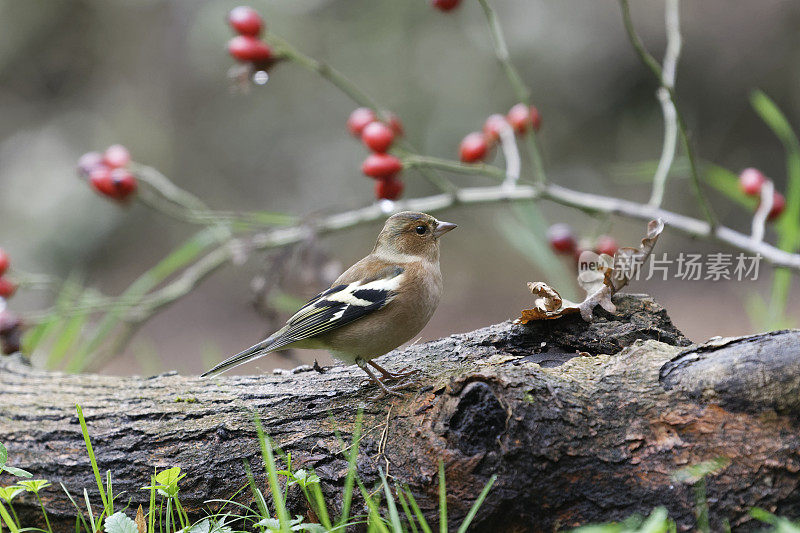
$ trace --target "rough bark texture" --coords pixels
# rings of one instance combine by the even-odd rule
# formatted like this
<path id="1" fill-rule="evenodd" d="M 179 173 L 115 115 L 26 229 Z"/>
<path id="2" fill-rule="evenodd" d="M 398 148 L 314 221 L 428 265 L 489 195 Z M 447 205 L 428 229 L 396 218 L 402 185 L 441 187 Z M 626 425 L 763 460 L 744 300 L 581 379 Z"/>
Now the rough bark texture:
<path id="1" fill-rule="evenodd" d="M 147 498 L 145 486 L 154 467 L 180 466 L 188 475 L 182 482 L 182 503 L 198 512 L 206 499 L 231 497 L 244 483 L 243 460 L 259 465 L 259 447 L 254 435 L 253 412 L 258 412 L 268 432 L 299 466 L 315 468 L 331 502 L 337 503 L 347 467 L 333 429 L 339 429 L 348 440 L 359 405 L 364 407 L 365 434 L 360 448 L 359 474 L 367 485 L 375 481 L 380 468 L 410 486 L 432 523 L 436 523 L 436 467 L 442 457 L 446 466 L 449 516 L 458 524 L 492 473 L 499 479 L 477 516 L 475 531 L 548 531 L 591 522 L 619 519 L 664 504 L 683 530 L 694 527 L 692 488 L 672 481 L 669 474 L 683 466 L 722 456 L 732 458 L 728 468 L 707 480 L 713 529 L 726 517 L 735 530 L 755 529 L 746 512 L 752 505 L 792 516 L 800 516 L 800 427 L 800 331 L 787 331 L 692 346 L 673 326 L 664 310 L 646 296 L 618 296 L 615 316 L 599 311 L 599 320 L 588 325 L 575 316 L 523 326 L 505 323 L 397 351 L 382 359 L 388 368 L 416 367 L 423 371 L 404 399 L 366 400 L 375 387 L 360 387 L 363 375 L 355 368 L 205 380 L 170 373 L 150 378 L 55 374 L 31 369 L 15 358 L 0 359 L 0 434 L 10 450 L 10 463 L 68 487 L 75 495 L 95 485 L 73 405 L 82 404 L 101 470 L 112 470 L 116 492 L 124 490 L 135 506 Z M 41 494 L 62 529 L 74 524 L 74 508 L 55 485 Z M 32 499 L 17 504 L 20 515 L 37 516 Z"/>

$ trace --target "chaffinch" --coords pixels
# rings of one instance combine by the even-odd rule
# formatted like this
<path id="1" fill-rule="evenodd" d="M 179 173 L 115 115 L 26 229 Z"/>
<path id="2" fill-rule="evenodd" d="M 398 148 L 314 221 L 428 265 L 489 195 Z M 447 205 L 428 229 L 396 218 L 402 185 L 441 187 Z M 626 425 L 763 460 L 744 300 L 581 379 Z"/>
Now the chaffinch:
<path id="1" fill-rule="evenodd" d="M 419 212 L 400 212 L 388 218 L 371 253 L 346 270 L 330 287 L 310 300 L 291 317 L 283 328 L 259 343 L 229 358 L 200 376 L 217 374 L 277 350 L 287 348 L 326 349 L 334 357 L 349 365 L 356 364 L 386 393 L 400 395 L 395 390 L 386 386 L 385 381 L 402 378 L 409 374 L 392 373 L 379 366 L 373 359 L 390 351 L 411 339 L 428 323 L 439 303 L 442 291 L 442 278 L 439 263 L 439 238 L 458 226 Z M 370 365 L 382 375 L 379 379 L 371 369 Z"/>

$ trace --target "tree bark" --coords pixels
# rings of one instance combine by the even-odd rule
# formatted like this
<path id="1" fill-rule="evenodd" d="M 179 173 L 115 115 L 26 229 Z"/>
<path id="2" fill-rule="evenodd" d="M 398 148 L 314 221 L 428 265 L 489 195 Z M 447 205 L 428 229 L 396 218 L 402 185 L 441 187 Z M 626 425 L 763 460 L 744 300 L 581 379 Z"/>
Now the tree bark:
<path id="1" fill-rule="evenodd" d="M 437 462 L 445 460 L 450 524 L 458 524 L 493 473 L 499 477 L 473 523 L 476 531 L 550 531 L 586 523 L 619 519 L 664 505 L 683 531 L 695 527 L 692 488 L 673 481 L 670 474 L 681 467 L 722 456 L 732 459 L 729 466 L 707 480 L 712 530 L 727 519 L 736 531 L 756 528 L 747 513 L 752 505 L 791 516 L 800 516 L 800 431 L 800 330 L 723 340 L 692 347 L 655 302 L 643 295 L 617 296 L 618 313 L 611 315 L 599 310 L 597 320 L 587 325 L 577 315 L 520 327 L 509 322 L 396 351 L 381 360 L 389 368 L 416 367 L 422 372 L 403 398 L 366 399 L 377 389 L 362 385 L 361 371 L 354 367 L 243 377 L 222 377 L 206 380 L 171 373 L 149 378 L 61 374 L 32 369 L 17 357 L 0 360 L 0 438 L 9 448 L 9 462 L 55 484 L 41 494 L 60 531 L 73 526 L 76 512 L 56 483 L 61 482 L 76 496 L 86 487 L 97 504 L 97 492 L 74 406 L 82 405 L 101 471 L 111 470 L 117 495 L 124 490 L 123 501 L 147 505 L 149 477 L 155 468 L 178 466 L 189 475 L 181 481 L 181 501 L 190 512 L 199 514 L 206 500 L 232 497 L 244 484 L 243 461 L 250 461 L 259 484 L 264 482 L 252 413 L 259 413 L 267 432 L 285 452 L 291 452 L 295 467 L 315 468 L 331 506 L 338 506 L 347 466 L 334 430 L 349 440 L 360 405 L 364 408 L 364 431 L 357 472 L 368 487 L 382 470 L 409 487 L 432 524 L 437 522 Z M 38 519 L 34 500 L 16 500 L 22 521 Z M 303 513 L 301 498 L 293 497 L 291 505 Z"/>

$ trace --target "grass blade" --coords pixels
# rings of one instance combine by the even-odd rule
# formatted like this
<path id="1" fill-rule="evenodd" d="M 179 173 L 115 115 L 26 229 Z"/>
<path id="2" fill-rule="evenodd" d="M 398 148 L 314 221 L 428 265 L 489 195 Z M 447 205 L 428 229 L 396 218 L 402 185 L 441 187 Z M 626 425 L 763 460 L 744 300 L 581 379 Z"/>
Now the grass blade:
<path id="1" fill-rule="evenodd" d="M 360 442 L 363 417 L 363 412 L 360 408 L 357 413 L 356 421 L 353 430 L 352 440 L 348 454 L 348 470 L 344 486 L 342 510 L 342 514 L 337 524 L 337 528 L 341 527 L 349 521 L 349 516 L 352 500 L 352 496 L 354 488 L 354 484 L 357 468 L 356 464 Z"/>
<path id="2" fill-rule="evenodd" d="M 318 483 L 313 483 L 310 487 L 316 506 L 315 511 L 322 525 L 328 530 L 332 530 L 333 528 L 324 498 Z"/>
<path id="3" fill-rule="evenodd" d="M 360 480 L 357 479 L 356 481 L 369 510 L 369 519 L 370 529 L 374 529 L 382 532 L 383 533 L 389 533 L 389 531 L 385 524 L 378 507 Z"/>
<path id="4" fill-rule="evenodd" d="M 722 167 L 715 165 L 709 164 L 704 166 L 703 181 L 719 192 L 733 202 L 745 208 L 749 211 L 754 211 L 758 203 L 758 200 L 745 194 L 742 190 L 739 181 L 738 175 Z"/>
<path id="5" fill-rule="evenodd" d="M 92 532 L 96 533 L 100 521 L 96 522 L 94 516 L 89 497 L 88 490 L 84 487 L 84 500 L 86 504 L 87 510 L 92 528 Z"/>
<path id="6" fill-rule="evenodd" d="M 447 522 L 447 511 L 446 490 L 445 475 L 443 461 L 441 458 L 439 461 L 439 503 L 440 533 L 448 533 Z"/>
<path id="7" fill-rule="evenodd" d="M 57 368 L 61 362 L 65 360 L 71 350 L 79 341 L 89 316 L 87 311 L 75 315 L 66 322 L 55 337 L 53 344 L 49 351 L 46 368 L 51 369 Z M 82 301 L 78 300 L 76 305 L 81 305 Z"/>
<path id="8" fill-rule="evenodd" d="M 433 533 L 425 518 L 421 510 L 416 502 L 414 497 L 409 488 L 406 485 L 405 489 L 405 493 L 409 503 L 424 533 Z"/>
<path id="9" fill-rule="evenodd" d="M 405 497 L 402 489 L 395 484 L 395 492 L 397 495 L 404 512 L 406 519 L 412 530 L 412 533 L 419 533 L 415 523 L 414 517 Z"/>
<path id="10" fill-rule="evenodd" d="M 83 526 L 86 531 L 91 531 L 91 529 L 86 522 L 82 511 L 70 493 L 64 485 L 60 483 L 61 486 L 68 498 L 75 508 L 77 512 L 77 518 Z"/>
<path id="11" fill-rule="evenodd" d="M 148 527 L 148 533 L 155 533 L 155 514 L 156 516 L 155 508 L 156 482 L 155 475 L 151 475 L 150 492 L 150 497 L 148 515 L 149 522 Z"/>
<path id="12" fill-rule="evenodd" d="M 391 489 L 382 470 L 380 472 L 381 482 L 384 492 L 386 498 L 386 502 L 393 531 L 400 533 L 403 531 L 402 525 L 392 493 Z"/>
<path id="13" fill-rule="evenodd" d="M 495 473 L 486 484 L 477 499 L 473 504 L 463 522 L 459 528 L 457 533 L 465 533 L 477 513 L 477 512 L 491 489 L 497 478 Z"/>
<path id="14" fill-rule="evenodd" d="M 109 505 L 95 456 L 91 443 L 87 427 L 81 407 L 76 404 L 76 407 L 83 436 L 94 474 L 103 504 L 105 510 L 109 509 Z"/>
<path id="15" fill-rule="evenodd" d="M 1 502 L 0 504 L 0 516 L 6 524 L 9 529 L 11 533 L 18 533 L 19 529 L 10 516 L 5 508 Z"/>
<path id="16" fill-rule="evenodd" d="M 221 241 L 224 237 L 219 228 L 208 228 L 199 232 L 149 270 L 138 277 L 122 294 L 119 298 L 119 302 L 124 302 L 110 310 L 101 321 L 90 340 L 82 345 L 81 349 L 77 351 L 67 367 L 68 372 L 77 372 L 84 368 L 109 334 L 113 331 L 126 309 L 140 301 L 142 297 L 175 272 L 192 262 L 205 250 L 214 243 Z"/>
<path id="17" fill-rule="evenodd" d="M 244 460 L 244 467 L 248 482 L 249 485 L 257 506 L 263 518 L 268 518 L 270 515 L 267 505 L 262 493 L 257 487 L 248 461 Z"/>
<path id="18" fill-rule="evenodd" d="M 279 521 L 282 532 L 289 532 L 289 521 L 288 514 L 278 482 L 276 466 L 271 444 L 264 435 L 263 429 L 259 416 L 255 414 L 254 419 L 261 448 L 263 458 L 268 475 L 271 493 L 273 497 L 273 501 Z"/>

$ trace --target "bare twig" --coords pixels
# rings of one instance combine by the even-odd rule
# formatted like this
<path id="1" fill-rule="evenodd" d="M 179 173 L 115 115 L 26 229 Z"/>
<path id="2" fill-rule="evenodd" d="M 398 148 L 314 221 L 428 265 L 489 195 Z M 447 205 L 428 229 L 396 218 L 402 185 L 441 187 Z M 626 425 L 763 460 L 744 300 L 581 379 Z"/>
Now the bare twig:
<path id="1" fill-rule="evenodd" d="M 284 225 L 296 223 L 295 218 L 282 213 L 270 212 L 239 212 L 212 210 L 207 207 L 203 201 L 189 192 L 179 187 L 155 168 L 137 163 L 130 163 L 130 167 L 141 184 L 137 198 L 144 204 L 153 209 L 181 221 L 207 226 L 229 225 L 244 228 L 258 228 L 267 226 Z"/>
<path id="2" fill-rule="evenodd" d="M 521 162 L 514 132 L 508 121 L 504 121 L 499 131 L 500 142 L 503 153 L 506 166 L 505 177 L 503 183 L 503 187 L 513 189 L 519 180 L 521 169 Z"/>
<path id="3" fill-rule="evenodd" d="M 510 201 L 524 201 L 544 199 L 589 212 L 612 214 L 634 219 L 649 220 L 661 218 L 667 226 L 691 236 L 715 240 L 745 252 L 760 254 L 768 262 L 777 267 L 785 267 L 800 271 L 800 254 L 791 254 L 762 241 L 756 242 L 749 236 L 726 227 L 712 228 L 708 222 L 647 205 L 616 198 L 581 192 L 550 184 L 544 187 L 520 186 L 509 188 L 505 186 L 478 187 L 462 188 L 455 194 L 441 194 L 395 202 L 395 209 L 435 212 L 463 204 L 486 204 Z M 267 250 L 297 243 L 306 238 L 310 232 L 325 234 L 343 230 L 385 218 L 385 213 L 376 203 L 369 206 L 328 216 L 312 224 L 279 228 L 238 241 L 234 246 L 239 245 L 251 250 Z M 144 302 L 145 308 L 141 317 L 145 317 L 185 295 L 214 271 L 226 264 L 232 258 L 233 246 L 229 243 L 213 251 L 168 285 L 150 295 Z"/>
<path id="4" fill-rule="evenodd" d="M 204 256 L 200 257 L 165 284 L 111 300 L 101 295 L 83 303 L 78 312 L 94 308 L 100 311 L 111 304 L 113 315 L 121 314 L 124 326 L 116 337 L 111 352 L 122 349 L 136 330 L 157 312 L 185 296 L 217 270 L 230 263 L 239 263 L 248 253 L 284 247 L 306 240 L 309 236 L 331 233 L 383 219 L 389 211 L 409 210 L 435 212 L 464 204 L 488 204 L 518 201 L 547 200 L 593 214 L 615 215 L 642 220 L 662 219 L 666 226 L 691 236 L 715 240 L 745 252 L 759 255 L 774 266 L 800 271 L 800 254 L 793 254 L 763 242 L 764 222 L 771 207 L 772 191 L 761 191 L 766 198 L 754 219 L 752 236 L 718 225 L 701 189 L 693 152 L 674 95 L 675 70 L 680 51 L 678 0 L 667 0 L 666 24 L 669 41 L 663 71 L 657 61 L 647 52 L 633 29 L 627 0 L 619 0 L 630 40 L 642 60 L 660 81 L 659 97 L 665 117 L 665 137 L 661 160 L 654 181 L 653 197 L 648 205 L 622 199 L 581 192 L 547 183 L 533 131 L 528 137 L 536 179 L 535 185 L 520 185 L 520 159 L 515 137 L 508 123 L 500 132 L 506 167 L 505 171 L 492 165 L 481 164 L 467 165 L 449 160 L 418 155 L 411 147 L 400 150 L 405 166 L 423 172 L 444 193 L 389 203 L 379 203 L 301 223 L 294 218 L 290 225 L 244 236 L 243 230 L 252 228 L 251 217 L 262 225 L 286 223 L 286 218 L 276 214 L 277 219 L 265 223 L 261 218 L 272 213 L 241 214 L 208 210 L 200 200 L 175 186 L 165 177 L 153 169 L 142 167 L 136 170 L 162 196 L 157 200 L 169 203 L 175 215 L 193 222 L 225 225 Z M 679 133 L 690 162 L 691 174 L 698 198 L 707 220 L 702 220 L 664 210 L 660 207 L 666 177 L 674 159 L 676 138 Z M 334 69 L 298 51 L 272 34 L 283 56 L 317 73 L 340 89 L 357 103 L 385 114 L 371 98 Z M 528 103 L 530 93 L 510 60 L 504 37 L 494 12 L 486 0 L 479 0 L 489 23 L 496 54 L 521 102 Z M 501 184 L 495 186 L 460 188 L 431 170 L 490 177 Z M 104 337 L 88 346 L 95 349 Z"/>
<path id="5" fill-rule="evenodd" d="M 701 184 L 696 162 L 696 156 L 693 148 L 690 143 L 685 122 L 676 101 L 674 90 L 663 85 L 663 73 L 660 65 L 646 49 L 634 28 L 630 13 L 629 0 L 619 0 L 626 32 L 633 47 L 643 63 L 651 70 L 662 86 L 668 93 L 675 110 L 675 115 L 682 144 L 690 164 L 690 172 L 694 192 L 705 218 L 712 227 L 716 227 L 718 222 L 710 203 L 704 193 Z"/>
<path id="6" fill-rule="evenodd" d="M 665 19 L 667 42 L 662 74 L 662 87 L 658 88 L 657 95 L 661 106 L 664 119 L 664 139 L 660 159 L 653 180 L 653 188 L 649 204 L 657 209 L 662 204 L 666 182 L 675 157 L 678 133 L 676 110 L 670 96 L 670 90 L 674 89 L 677 65 L 680 54 L 682 40 L 680 30 L 679 7 L 679 0 L 666 0 Z"/>
<path id="7" fill-rule="evenodd" d="M 766 222 L 773 206 L 774 196 L 774 183 L 770 180 L 765 180 L 761 188 L 760 195 L 761 201 L 753 217 L 751 239 L 755 242 L 761 242 L 764 238 Z"/>
<path id="8" fill-rule="evenodd" d="M 518 101 L 527 105 L 530 104 L 531 90 L 524 82 L 521 76 L 511 60 L 503 31 L 495 12 L 486 0 L 478 0 L 483 10 L 489 26 L 495 55 L 500 63 L 506 75 Z M 544 184 L 546 180 L 546 174 L 542 160 L 541 153 L 536 138 L 536 132 L 531 128 L 526 142 L 534 169 L 534 178 L 537 184 Z"/>
<path id="9" fill-rule="evenodd" d="M 377 102 L 339 71 L 327 64 L 309 56 L 301 52 L 286 41 L 273 33 L 269 33 L 267 38 L 277 49 L 282 57 L 308 70 L 317 74 L 332 84 L 340 90 L 359 106 L 368 107 L 372 109 L 385 120 L 389 118 L 385 108 L 381 107 Z M 453 192 L 457 187 L 444 177 L 424 169 L 420 172 L 430 183 L 443 192 Z M 405 152 L 416 153 L 417 149 L 406 139 L 400 141 L 400 146 Z"/>

